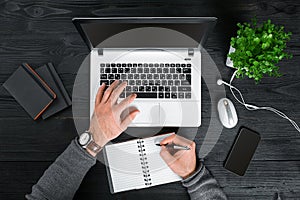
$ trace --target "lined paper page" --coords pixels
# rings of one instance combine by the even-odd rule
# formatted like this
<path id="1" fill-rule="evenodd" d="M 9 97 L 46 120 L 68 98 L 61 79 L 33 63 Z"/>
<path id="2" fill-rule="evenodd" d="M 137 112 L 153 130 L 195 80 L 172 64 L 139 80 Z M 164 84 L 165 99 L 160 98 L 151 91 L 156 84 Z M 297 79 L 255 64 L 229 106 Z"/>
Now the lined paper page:
<path id="1" fill-rule="evenodd" d="M 135 189 L 141 188 L 145 187 L 140 159 L 139 152 L 138 153 L 139 148 L 138 147 L 137 140 L 127 142 L 110 145 L 105 146 L 106 154 L 110 172 L 114 192 L 118 192 Z"/>
<path id="2" fill-rule="evenodd" d="M 148 163 L 150 176 L 152 184 L 151 186 L 152 186 L 173 182 L 178 181 L 182 179 L 182 178 L 173 172 L 164 161 L 161 157 L 160 155 L 161 147 L 154 144 L 161 142 L 160 141 L 164 138 L 169 136 L 172 134 L 164 134 L 166 135 L 155 136 L 157 137 L 148 138 L 144 139 L 145 143 L 145 150 Z"/>

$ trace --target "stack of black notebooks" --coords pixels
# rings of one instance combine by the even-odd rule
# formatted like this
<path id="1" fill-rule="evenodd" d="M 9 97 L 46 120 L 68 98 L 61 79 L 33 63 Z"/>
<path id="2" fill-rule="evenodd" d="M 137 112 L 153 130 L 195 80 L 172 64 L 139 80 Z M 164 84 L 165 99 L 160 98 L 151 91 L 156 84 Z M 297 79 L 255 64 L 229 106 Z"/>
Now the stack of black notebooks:
<path id="1" fill-rule="evenodd" d="M 23 63 L 10 77 L 3 85 L 8 91 L 16 100 L 27 112 L 34 120 L 38 119 L 40 116 L 45 119 L 66 108 L 71 105 L 71 100 L 60 79 L 52 63 L 49 63 L 38 68 L 34 70 L 27 63 Z"/>

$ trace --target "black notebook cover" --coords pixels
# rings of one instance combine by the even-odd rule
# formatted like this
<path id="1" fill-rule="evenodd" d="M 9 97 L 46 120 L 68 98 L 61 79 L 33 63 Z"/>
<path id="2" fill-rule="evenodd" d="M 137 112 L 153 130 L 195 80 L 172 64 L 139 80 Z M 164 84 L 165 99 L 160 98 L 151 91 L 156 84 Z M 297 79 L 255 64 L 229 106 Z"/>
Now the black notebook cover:
<path id="1" fill-rule="evenodd" d="M 56 95 L 51 89 L 44 81 L 28 64 L 24 63 L 17 69 L 3 85 L 8 91 L 35 121 L 45 110 L 46 110 L 56 97 Z"/>
<path id="2" fill-rule="evenodd" d="M 45 119 L 66 108 L 71 105 L 71 100 L 67 92 L 52 63 L 47 64 L 40 67 L 35 70 L 47 83 L 53 90 L 57 96 L 57 97 L 51 105 L 42 115 L 42 118 Z"/>

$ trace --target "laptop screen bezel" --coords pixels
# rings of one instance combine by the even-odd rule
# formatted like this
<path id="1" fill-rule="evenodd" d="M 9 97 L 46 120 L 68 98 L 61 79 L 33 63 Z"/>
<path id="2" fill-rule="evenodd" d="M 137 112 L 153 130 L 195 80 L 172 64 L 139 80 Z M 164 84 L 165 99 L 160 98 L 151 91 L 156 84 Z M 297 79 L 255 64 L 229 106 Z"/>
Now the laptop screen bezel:
<path id="1" fill-rule="evenodd" d="M 72 21 L 76 28 L 79 33 L 88 47 L 90 51 L 97 48 L 93 47 L 92 43 L 80 24 L 94 23 L 98 21 L 100 21 L 104 23 L 158 23 L 156 24 L 163 23 L 195 23 L 193 24 L 202 23 L 207 23 L 208 27 L 204 34 L 199 42 L 199 47 L 203 46 L 205 43 L 207 39 L 208 35 L 212 30 L 217 22 L 217 18 L 215 17 L 102 17 L 98 18 L 73 18 Z"/>

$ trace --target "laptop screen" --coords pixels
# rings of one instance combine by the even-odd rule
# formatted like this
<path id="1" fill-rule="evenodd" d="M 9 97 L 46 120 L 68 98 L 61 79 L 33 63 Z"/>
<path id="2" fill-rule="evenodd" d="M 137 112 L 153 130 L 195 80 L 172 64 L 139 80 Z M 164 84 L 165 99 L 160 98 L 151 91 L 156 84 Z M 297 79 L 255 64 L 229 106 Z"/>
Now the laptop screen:
<path id="1" fill-rule="evenodd" d="M 208 33 L 213 27 L 215 25 L 216 19 L 211 17 L 207 18 L 195 17 L 193 18 L 93 18 L 75 18 L 73 21 L 78 30 L 90 49 L 97 48 L 194 48 L 204 44 Z"/>

